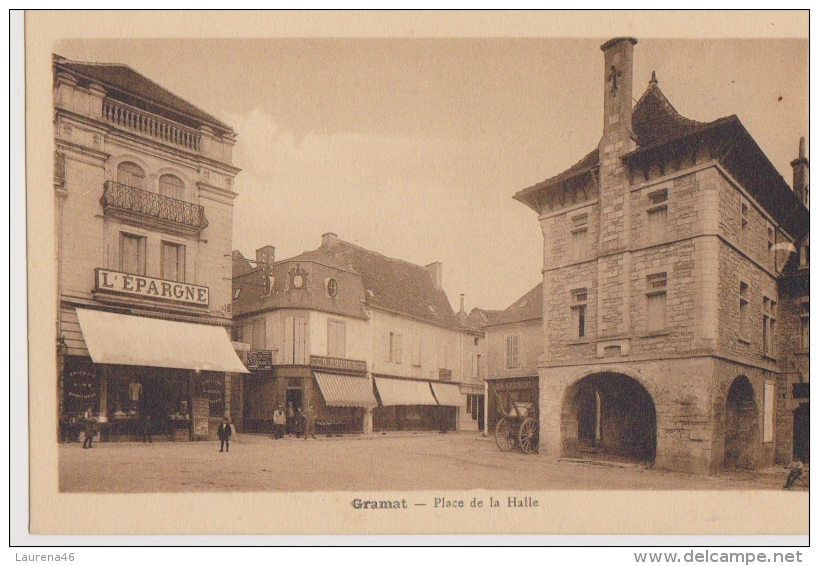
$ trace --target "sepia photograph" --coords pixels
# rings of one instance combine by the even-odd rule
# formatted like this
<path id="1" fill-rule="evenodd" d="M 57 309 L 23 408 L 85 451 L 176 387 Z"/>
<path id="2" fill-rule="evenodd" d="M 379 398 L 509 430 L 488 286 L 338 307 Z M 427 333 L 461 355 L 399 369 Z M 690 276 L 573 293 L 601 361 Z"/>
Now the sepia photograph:
<path id="1" fill-rule="evenodd" d="M 27 13 L 26 31 L 49 30 L 27 44 L 28 148 L 43 169 L 28 178 L 29 299 L 30 365 L 32 532 L 51 533 L 529 533 L 808 534 L 809 483 L 809 122 L 807 13 L 770 14 L 800 24 L 791 35 L 755 37 L 755 27 L 697 38 L 662 27 L 605 25 L 604 13 L 581 14 L 599 24 L 589 33 L 501 33 L 406 34 L 385 26 L 381 33 L 280 32 L 254 26 L 244 35 L 237 15 L 225 14 L 226 34 L 140 33 L 138 24 L 162 20 L 162 13 L 142 12 L 119 32 L 105 25 L 127 20 L 125 13 L 68 13 L 64 30 L 52 12 Z M 231 524 L 175 521 L 209 504 L 229 511 Z M 90 496 L 104 510 L 93 520 L 70 517 L 73 504 Z M 106 503 L 144 510 L 110 522 Z M 630 507 L 656 510 L 624 521 L 612 510 Z M 175 12 L 163 26 L 180 24 L 185 13 Z M 299 505 L 324 507 L 321 519 Z M 277 510 L 263 525 L 251 516 Z"/>

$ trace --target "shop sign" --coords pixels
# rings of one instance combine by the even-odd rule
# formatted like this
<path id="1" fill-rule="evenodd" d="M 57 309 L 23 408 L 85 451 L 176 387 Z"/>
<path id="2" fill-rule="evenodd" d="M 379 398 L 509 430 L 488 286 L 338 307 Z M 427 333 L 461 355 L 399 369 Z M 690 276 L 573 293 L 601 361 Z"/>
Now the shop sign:
<path id="1" fill-rule="evenodd" d="M 538 378 L 524 378 L 526 379 L 502 380 L 491 380 L 490 383 L 494 391 L 509 391 L 536 390 L 538 387 Z"/>
<path id="2" fill-rule="evenodd" d="M 310 356 L 310 362 L 311 366 L 316 369 L 326 369 L 345 370 L 363 372 L 365 373 L 367 369 L 365 361 L 355 360 L 340 358 L 320 356 Z"/>
<path id="3" fill-rule="evenodd" d="M 67 367 L 65 388 L 67 397 L 75 400 L 78 402 L 95 401 L 97 396 L 95 389 L 95 383 L 96 373 L 93 366 L 77 365 L 80 367 L 75 367 L 68 369 L 69 364 L 66 364 Z"/>
<path id="4" fill-rule="evenodd" d="M 247 358 L 248 362 L 247 367 L 252 370 L 259 370 L 272 369 L 273 361 L 272 354 L 272 350 L 250 350 L 247 354 Z"/>
<path id="5" fill-rule="evenodd" d="M 96 273 L 95 292 L 123 294 L 142 298 L 171 301 L 197 306 L 207 307 L 209 303 L 209 291 L 207 287 L 130 274 L 97 268 Z"/>
<path id="6" fill-rule="evenodd" d="M 207 437 L 209 430 L 209 400 L 204 397 L 195 397 L 193 400 L 193 415 L 194 435 L 198 437 Z"/>
<path id="7" fill-rule="evenodd" d="M 233 341 L 231 343 L 235 351 L 244 351 L 246 352 L 251 350 L 251 344 L 241 342 Z"/>

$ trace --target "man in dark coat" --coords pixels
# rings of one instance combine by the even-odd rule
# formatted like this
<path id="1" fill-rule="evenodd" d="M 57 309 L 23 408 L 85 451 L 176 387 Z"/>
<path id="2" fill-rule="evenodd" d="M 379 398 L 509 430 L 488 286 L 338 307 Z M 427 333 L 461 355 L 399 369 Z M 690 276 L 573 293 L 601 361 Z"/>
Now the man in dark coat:
<path id="1" fill-rule="evenodd" d="M 220 452 L 229 452 L 229 443 L 232 433 L 232 428 L 229 422 L 228 417 L 223 417 L 223 421 L 220 425 L 217 431 L 217 435 L 221 442 Z"/>
<path id="2" fill-rule="evenodd" d="M 95 432 L 94 426 L 97 421 L 92 409 L 90 406 L 83 416 L 83 427 L 84 435 L 83 448 L 92 448 L 93 437 Z"/>

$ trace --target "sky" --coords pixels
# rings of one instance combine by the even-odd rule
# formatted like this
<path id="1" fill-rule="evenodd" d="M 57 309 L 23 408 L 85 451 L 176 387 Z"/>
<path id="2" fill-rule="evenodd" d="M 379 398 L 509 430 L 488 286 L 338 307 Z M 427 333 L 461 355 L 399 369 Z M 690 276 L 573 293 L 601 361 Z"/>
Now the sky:
<path id="1" fill-rule="evenodd" d="M 422 265 L 442 261 L 444 287 L 455 310 L 463 292 L 467 308 L 504 309 L 541 281 L 543 239 L 535 212 L 511 198 L 518 191 L 563 171 L 597 146 L 602 130 L 603 58 L 600 39 L 499 38 L 455 39 L 206 39 L 64 40 L 56 43 L 53 52 L 73 60 L 124 63 L 233 127 L 238 134 L 233 163 L 241 169 L 235 185 L 233 248 L 252 258 L 256 248 L 273 244 L 279 260 L 319 247 L 324 232 L 380 253 Z M 808 135 L 808 40 L 751 39 L 713 40 L 638 39 L 634 59 L 634 99 L 641 97 L 654 70 L 663 93 L 683 116 L 704 122 L 735 113 L 789 184 L 800 138 Z"/>

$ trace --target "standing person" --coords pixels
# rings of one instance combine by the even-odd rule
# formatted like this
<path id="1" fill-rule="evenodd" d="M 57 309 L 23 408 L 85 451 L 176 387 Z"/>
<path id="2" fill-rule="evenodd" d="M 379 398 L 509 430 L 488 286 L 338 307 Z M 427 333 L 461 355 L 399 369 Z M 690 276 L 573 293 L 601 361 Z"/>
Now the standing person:
<path id="1" fill-rule="evenodd" d="M 151 418 L 150 414 L 146 414 L 143 420 L 143 442 L 152 443 L 152 425 Z"/>
<path id="2" fill-rule="evenodd" d="M 296 415 L 292 402 L 288 402 L 287 406 L 286 415 L 286 434 L 290 436 L 294 433 L 294 426 Z"/>
<path id="3" fill-rule="evenodd" d="M 287 419 L 286 415 L 281 405 L 279 405 L 277 409 L 273 414 L 274 430 L 274 436 L 276 439 L 280 439 L 284 436 L 286 427 Z"/>
<path id="4" fill-rule="evenodd" d="M 789 465 L 790 472 L 783 489 L 790 489 L 798 479 L 802 476 L 804 467 L 800 459 L 794 456 L 794 459 Z"/>
<path id="5" fill-rule="evenodd" d="M 296 411 L 296 415 L 294 419 L 294 430 L 296 438 L 300 438 L 301 434 L 304 429 L 304 417 L 303 412 L 301 407 L 298 407 Z"/>
<path id="6" fill-rule="evenodd" d="M 309 435 L 316 440 L 315 431 L 315 412 L 309 404 L 303 413 L 304 423 L 304 439 L 307 440 Z"/>
<path id="7" fill-rule="evenodd" d="M 229 444 L 232 433 L 232 428 L 229 422 L 228 417 L 223 417 L 223 421 L 220 425 L 217 431 L 217 435 L 221 441 L 220 452 L 229 452 Z"/>
<path id="8" fill-rule="evenodd" d="M 83 415 L 83 427 L 84 435 L 83 448 L 88 449 L 92 448 L 93 437 L 94 433 L 94 425 L 97 421 L 95 416 L 91 407 L 89 407 Z"/>

